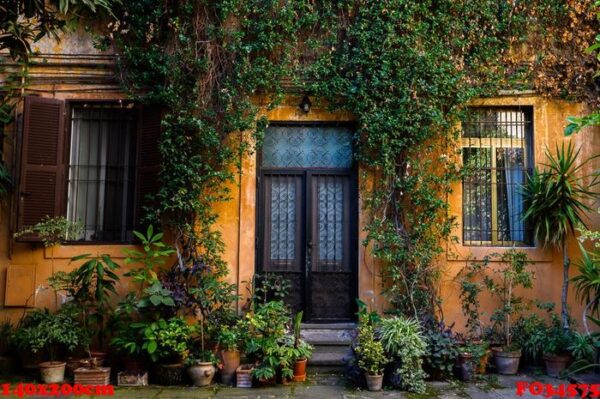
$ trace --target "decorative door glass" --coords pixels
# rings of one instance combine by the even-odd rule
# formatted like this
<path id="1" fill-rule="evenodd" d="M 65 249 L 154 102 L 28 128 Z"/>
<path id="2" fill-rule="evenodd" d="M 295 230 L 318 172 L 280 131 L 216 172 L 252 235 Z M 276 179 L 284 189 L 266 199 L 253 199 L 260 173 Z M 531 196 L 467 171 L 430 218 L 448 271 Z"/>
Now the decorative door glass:
<path id="1" fill-rule="evenodd" d="M 293 125 L 289 126 L 272 126 L 267 129 L 262 148 L 262 159 L 260 180 L 258 270 L 263 273 L 282 277 L 290 282 L 289 294 L 286 299 L 293 311 L 304 310 L 305 320 L 316 321 L 353 320 L 356 277 L 354 267 L 356 250 L 351 250 L 356 243 L 356 224 L 355 205 L 356 199 L 354 177 L 352 169 L 352 130 L 346 127 Z"/>

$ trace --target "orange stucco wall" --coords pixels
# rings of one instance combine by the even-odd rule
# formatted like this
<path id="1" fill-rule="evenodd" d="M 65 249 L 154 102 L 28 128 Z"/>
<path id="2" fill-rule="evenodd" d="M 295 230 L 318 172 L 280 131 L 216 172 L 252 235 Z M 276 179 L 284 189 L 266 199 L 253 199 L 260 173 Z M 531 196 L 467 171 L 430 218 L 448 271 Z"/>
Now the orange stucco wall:
<path id="1" fill-rule="evenodd" d="M 25 93 L 65 99 L 117 99 L 125 97 L 113 83 L 106 82 L 114 72 L 111 54 L 98 54 L 83 38 L 77 38 L 71 45 L 64 43 L 60 46 L 45 45 L 40 48 L 42 56 L 55 62 L 32 68 L 32 84 Z M 55 271 L 72 269 L 75 265 L 69 264 L 70 257 L 82 253 L 108 253 L 126 269 L 122 262 L 124 245 L 71 245 L 48 250 L 36 245 L 13 242 L 9 232 L 14 209 L 10 201 L 0 204 L 0 305 L 5 298 L 6 272 L 9 265 L 21 265 L 34 276 L 35 306 L 55 307 L 57 301 L 51 290 L 44 288 L 48 277 Z M 220 216 L 217 227 L 222 232 L 226 247 L 224 258 L 230 266 L 230 281 L 239 284 L 240 295 L 246 293 L 245 282 L 250 281 L 254 272 L 255 262 L 256 211 L 256 178 L 257 170 L 256 153 L 242 159 L 242 174 L 237 176 L 238 181 L 231 185 L 231 201 L 217 205 Z M 543 156 L 544 148 L 570 139 L 583 148 L 583 155 L 600 154 L 600 132 L 589 129 L 569 139 L 563 137 L 566 116 L 584 114 L 583 105 L 541 98 L 532 94 L 522 93 L 477 101 L 474 105 L 515 105 L 532 106 L 534 110 L 535 160 L 538 164 L 544 161 Z M 468 247 L 448 242 L 446 254 L 438 260 L 442 273 L 440 289 L 443 300 L 443 311 L 447 322 L 457 321 L 459 328 L 463 323 L 455 277 L 468 256 L 478 258 L 493 252 L 498 252 L 502 248 Z M 561 258 L 559 253 L 533 248 L 526 250 L 535 262 L 536 280 L 534 288 L 527 295 L 532 298 L 559 303 L 561 279 Z M 358 251 L 358 295 L 376 309 L 383 310 L 386 303 L 380 294 L 382 283 L 378 266 L 366 248 L 359 246 Z M 343 113 L 330 113 L 325 106 L 314 100 L 312 109 L 307 115 L 298 110 L 299 97 L 290 96 L 276 109 L 262 111 L 272 121 L 350 121 L 353 116 Z M 456 236 L 460 237 L 461 209 L 462 196 L 460 183 L 449 198 L 452 215 L 457 216 Z M 22 307 L 1 307 L 0 317 L 18 318 L 24 312 Z M 16 158 L 13 146 L 10 141 L 5 147 L 5 159 L 10 163 Z M 578 317 L 582 308 L 571 291 L 570 300 L 574 316 Z M 359 187 L 369 183 L 368 174 L 362 168 L 359 172 Z M 364 238 L 363 228 L 368 216 L 359 212 L 360 239 Z M 68 67 L 66 63 L 85 60 L 90 65 Z M 569 243 L 570 254 L 577 254 L 577 245 L 573 239 Z M 589 226 L 597 228 L 600 224 L 597 215 L 593 215 Z M 483 305 L 489 312 L 494 304 L 484 297 Z M 121 292 L 126 292 L 130 287 L 124 278 L 120 287 Z M 8 133 L 18 132 L 18 126 L 8 126 Z M 70 54 L 65 49 L 77 48 L 78 54 Z M 53 76 L 54 81 L 47 81 L 47 76 Z M 22 290 L 30 290 L 24 282 Z M 359 203 L 364 199 L 359 195 Z"/>

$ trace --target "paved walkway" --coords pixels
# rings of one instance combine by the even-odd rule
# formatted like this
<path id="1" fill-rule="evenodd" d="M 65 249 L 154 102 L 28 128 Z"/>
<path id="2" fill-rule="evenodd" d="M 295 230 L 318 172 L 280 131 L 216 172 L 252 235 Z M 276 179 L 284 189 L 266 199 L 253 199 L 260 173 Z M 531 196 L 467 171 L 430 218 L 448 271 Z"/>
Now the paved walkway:
<path id="1" fill-rule="evenodd" d="M 393 399 L 398 398 L 415 399 L 430 398 L 441 399 L 460 398 L 483 399 L 518 398 L 546 398 L 544 394 L 532 395 L 527 391 L 522 397 L 516 394 L 517 382 L 522 381 L 528 382 L 539 381 L 545 384 L 551 384 L 555 387 L 566 382 L 541 375 L 537 376 L 526 375 L 510 376 L 487 375 L 479 381 L 467 384 L 456 382 L 429 382 L 427 394 L 419 395 L 396 391 L 368 392 L 347 387 L 342 377 L 335 375 L 312 375 L 306 383 L 298 383 L 293 385 L 264 388 L 241 389 L 216 385 L 206 388 L 152 386 L 140 388 L 115 387 L 115 393 L 114 398 L 140 398 L 145 399 L 168 398 L 194 398 L 268 399 L 302 398 L 311 399 L 331 398 L 348 399 Z M 77 398 L 86 398 L 81 395 Z"/>

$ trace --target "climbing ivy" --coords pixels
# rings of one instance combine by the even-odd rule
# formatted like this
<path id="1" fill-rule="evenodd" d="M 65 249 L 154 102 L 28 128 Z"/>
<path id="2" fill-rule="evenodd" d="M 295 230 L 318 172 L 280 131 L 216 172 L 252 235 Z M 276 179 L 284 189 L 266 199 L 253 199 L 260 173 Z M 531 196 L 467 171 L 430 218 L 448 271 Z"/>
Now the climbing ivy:
<path id="1" fill-rule="evenodd" d="M 533 69 L 523 65 L 530 55 L 518 48 L 543 34 L 558 35 L 565 32 L 551 25 L 572 17 L 570 6 L 559 0 L 506 1 L 486 0 L 348 0 L 312 1 L 249 0 L 195 1 L 129 0 L 114 14 L 123 16 L 111 26 L 107 39 L 118 49 L 121 80 L 132 95 L 145 102 L 159 104 L 164 108 L 163 132 L 159 144 L 162 157 L 161 186 L 156 207 L 149 210 L 149 217 L 166 222 L 177 232 L 179 239 L 199 246 L 208 263 L 227 270 L 219 255 L 224 248 L 219 232 L 213 227 L 217 219 L 214 204 L 228 198 L 227 185 L 233 182 L 243 156 L 253 151 L 269 121 L 259 115 L 258 100 L 273 108 L 285 93 L 281 83 L 291 77 L 302 91 L 326 102 L 332 110 L 350 111 L 356 119 L 356 156 L 364 171 L 362 192 L 368 220 L 364 245 L 373 244 L 373 254 L 381 264 L 388 299 L 398 312 L 414 316 L 436 312 L 437 261 L 450 237 L 453 221 L 448 215 L 447 196 L 459 175 L 456 146 L 459 120 L 471 98 L 495 94 L 499 88 L 527 88 L 536 86 Z M 560 45 L 556 45 L 544 47 L 544 58 Z"/>

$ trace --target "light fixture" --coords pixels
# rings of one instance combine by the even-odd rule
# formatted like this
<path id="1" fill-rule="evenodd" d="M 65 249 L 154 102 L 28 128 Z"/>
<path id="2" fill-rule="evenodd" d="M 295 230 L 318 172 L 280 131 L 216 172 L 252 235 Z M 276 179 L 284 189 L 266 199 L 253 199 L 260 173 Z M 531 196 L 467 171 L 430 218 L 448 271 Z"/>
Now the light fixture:
<path id="1" fill-rule="evenodd" d="M 311 105 L 312 105 L 308 96 L 306 94 L 302 99 L 301 104 L 300 102 L 299 107 L 303 113 L 304 112 L 306 114 L 310 111 Z"/>

